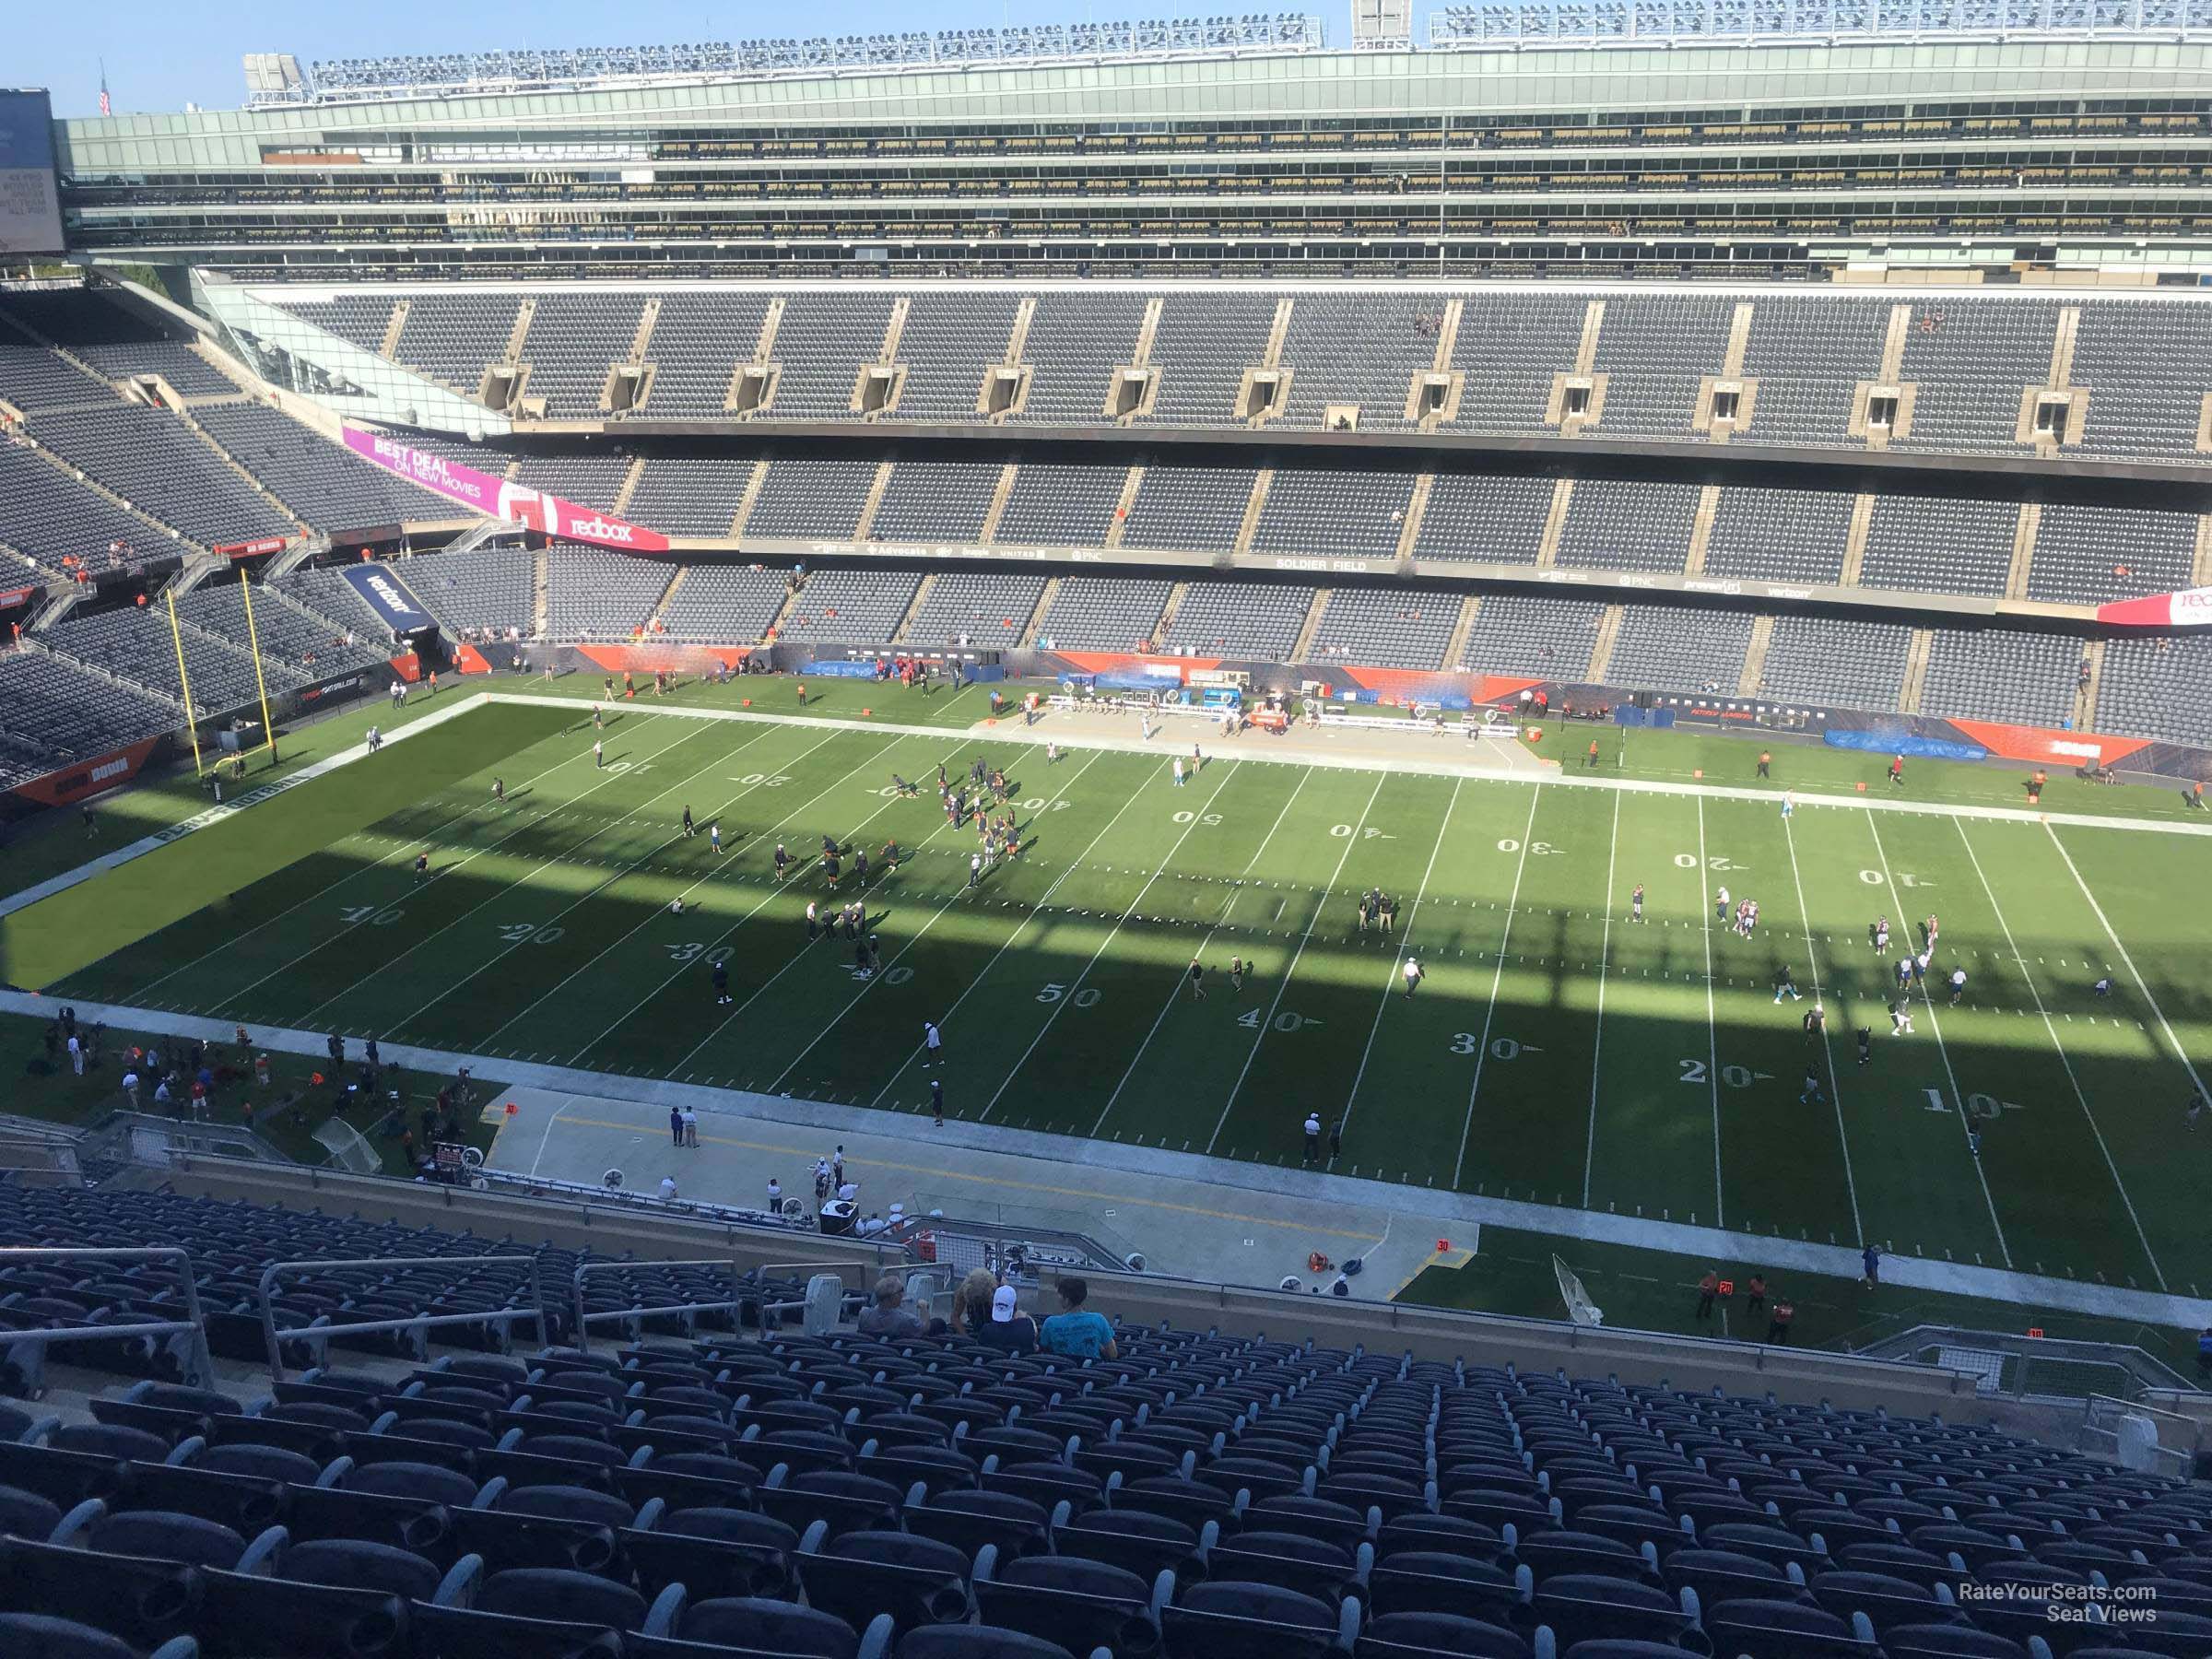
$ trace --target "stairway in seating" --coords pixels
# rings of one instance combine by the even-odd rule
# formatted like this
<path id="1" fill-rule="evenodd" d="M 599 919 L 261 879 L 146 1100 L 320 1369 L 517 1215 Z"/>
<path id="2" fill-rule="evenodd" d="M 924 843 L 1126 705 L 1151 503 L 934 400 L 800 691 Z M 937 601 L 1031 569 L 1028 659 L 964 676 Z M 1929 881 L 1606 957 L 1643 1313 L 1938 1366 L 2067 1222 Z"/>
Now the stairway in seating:
<path id="1" fill-rule="evenodd" d="M 1923 628 L 1912 630 L 1899 698 L 1899 711 L 1905 713 L 1919 712 L 1932 647 L 1932 629 Z"/>
<path id="2" fill-rule="evenodd" d="M 1286 660 L 1294 664 L 1307 661 L 1327 609 L 1334 590 L 1324 588 L 1318 590 L 1302 623 L 1290 653 Z"/>
<path id="3" fill-rule="evenodd" d="M 922 608 L 927 602 L 938 580 L 938 572 L 933 571 L 924 574 L 909 603 L 890 632 L 889 638 L 893 643 L 906 643 L 906 632 Z"/>

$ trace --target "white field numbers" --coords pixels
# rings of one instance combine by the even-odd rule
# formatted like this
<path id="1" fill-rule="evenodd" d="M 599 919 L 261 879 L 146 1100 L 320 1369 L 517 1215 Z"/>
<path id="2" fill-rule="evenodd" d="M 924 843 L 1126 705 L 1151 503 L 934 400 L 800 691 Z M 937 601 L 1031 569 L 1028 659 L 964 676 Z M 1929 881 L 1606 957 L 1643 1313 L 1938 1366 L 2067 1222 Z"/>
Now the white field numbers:
<path id="1" fill-rule="evenodd" d="M 1075 992 L 1071 1000 L 1074 1006 L 1081 1008 L 1095 1007 L 1102 999 L 1102 989 L 1093 986 L 1086 986 Z M 1048 982 L 1036 994 L 1035 1001 L 1044 1004 L 1056 1004 L 1068 995 L 1067 986 L 1057 982 Z"/>
<path id="2" fill-rule="evenodd" d="M 1181 810 L 1172 815 L 1172 821 L 1179 824 L 1201 823 L 1207 826 L 1218 826 L 1223 822 L 1222 815 L 1214 813 L 1199 814 L 1190 810 Z"/>
<path id="3" fill-rule="evenodd" d="M 1994 1120 L 2006 1111 L 2021 1111 L 2019 1103 L 2001 1100 L 1985 1093 L 1976 1091 L 1965 1096 L 1966 1110 L 1971 1116 L 1986 1120 Z M 1951 1109 L 1940 1089 L 1928 1087 L 1924 1091 L 1928 1103 L 1925 1110 L 1948 1115 Z"/>
<path id="4" fill-rule="evenodd" d="M 1527 854 L 1533 856 L 1549 856 L 1559 851 L 1554 844 L 1543 840 L 1532 840 L 1527 844 Z M 1497 843 L 1497 850 L 1502 853 L 1520 853 L 1523 844 L 1517 838 L 1500 838 Z"/>
<path id="5" fill-rule="evenodd" d="M 1911 873 L 1900 872 L 1896 875 L 1897 885 L 1907 889 L 1934 886 L 1933 882 L 1924 881 Z M 1879 887 L 1888 885 L 1888 877 L 1881 872 L 1869 869 L 1863 869 L 1858 872 L 1858 878 L 1865 885 Z"/>
<path id="6" fill-rule="evenodd" d="M 1236 1023 L 1242 1028 L 1258 1030 L 1266 1023 L 1278 1032 L 1288 1033 L 1299 1031 L 1309 1024 L 1319 1025 L 1321 1021 L 1309 1019 L 1295 1011 L 1285 1010 L 1276 1014 L 1271 1021 L 1266 1021 L 1261 1010 L 1253 1008 L 1238 1017 Z"/>
<path id="7" fill-rule="evenodd" d="M 1500 1036 L 1493 1039 L 1487 1047 L 1490 1057 L 1502 1062 L 1513 1061 L 1522 1053 L 1523 1045 L 1513 1038 Z M 1474 1032 L 1462 1031 L 1453 1034 L 1449 1044 L 1450 1053 L 1461 1056 L 1475 1056 L 1481 1045 L 1479 1037 Z"/>
<path id="8" fill-rule="evenodd" d="M 1704 860 L 1704 867 L 1711 870 L 1730 872 L 1742 871 L 1747 867 L 1736 864 L 1724 855 L 1711 855 Z M 1677 867 L 1687 870 L 1700 868 L 1700 860 L 1697 854 L 1686 852 L 1677 853 L 1672 860 Z"/>
<path id="9" fill-rule="evenodd" d="M 1336 824 L 1332 826 L 1329 832 L 1333 838 L 1345 839 L 1352 838 L 1356 827 L 1349 824 Z M 1360 839 L 1366 840 L 1392 838 L 1383 831 L 1371 826 L 1363 828 L 1360 832 Z M 1218 822 L 1218 818 L 1209 817 L 1206 822 Z"/>
<path id="10" fill-rule="evenodd" d="M 350 924 L 358 925 L 365 924 L 379 926 L 388 926 L 395 924 L 404 917 L 404 908 L 392 907 L 380 910 L 372 905 L 345 907 L 340 912 L 342 920 Z"/>
<path id="11" fill-rule="evenodd" d="M 724 945 L 709 950 L 702 942 L 694 941 L 682 943 L 670 943 L 665 947 L 671 960 L 680 964 L 692 962 L 703 959 L 710 966 L 719 966 L 728 961 L 733 954 L 733 947 Z"/>
<path id="12" fill-rule="evenodd" d="M 524 922 L 500 925 L 499 931 L 501 937 L 512 946 L 527 942 L 541 945 L 556 943 L 564 936 L 565 929 L 556 924 L 541 926 L 534 922 Z"/>
<path id="13" fill-rule="evenodd" d="M 1719 1067 L 1718 1079 L 1732 1088 L 1747 1088 L 1756 1080 L 1769 1078 L 1771 1075 L 1755 1073 L 1741 1065 L 1730 1064 Z M 1694 1058 L 1684 1058 L 1678 1061 L 1681 1083 L 1700 1087 L 1708 1086 L 1710 1079 L 1707 1061 Z"/>

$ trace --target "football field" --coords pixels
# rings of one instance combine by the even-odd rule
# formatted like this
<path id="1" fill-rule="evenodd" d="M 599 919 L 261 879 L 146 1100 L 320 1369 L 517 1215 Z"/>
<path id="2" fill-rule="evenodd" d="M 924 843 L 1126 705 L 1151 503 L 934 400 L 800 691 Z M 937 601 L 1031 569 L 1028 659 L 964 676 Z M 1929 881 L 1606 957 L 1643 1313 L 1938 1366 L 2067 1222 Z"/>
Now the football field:
<path id="1" fill-rule="evenodd" d="M 1894 811 L 1878 757 L 1852 757 L 1870 788 L 1858 799 L 1828 771 L 1785 819 L 1780 795 L 1652 784 L 1624 773 L 1536 780 L 1359 770 L 1270 759 L 1270 739 L 1248 734 L 1177 787 L 1169 749 L 1043 748 L 955 723 L 937 732 L 627 710 L 598 735 L 574 709 L 500 706 L 466 714 L 9 917 L 7 978 L 54 995 L 914 1112 L 936 1075 L 954 1117 L 1295 1166 L 1307 1111 L 1343 1124 L 1339 1171 L 1552 1205 L 1892 1251 L 2192 1295 L 2212 1282 L 2201 1198 L 2212 1126 L 2186 1117 L 2206 1033 L 2206 839 L 1972 806 Z M 934 780 L 978 757 L 1006 769 L 1026 849 L 971 885 L 974 831 L 947 824 Z M 844 940 L 808 941 L 805 909 L 858 897 L 849 856 L 833 902 L 818 858 L 824 836 L 869 852 L 868 921 L 884 967 L 863 978 Z M 1933 912 L 1941 927 L 1908 1034 L 1892 1032 L 1896 968 Z M 1356 899 L 1374 888 L 1397 900 L 1395 933 L 1360 930 Z M 1748 940 L 1715 914 L 1720 887 L 1760 907 Z M 922 1065 L 924 1020 L 943 1026 L 942 1071 Z M 1886 914 L 1895 944 L 1877 957 L 1869 930 Z M 730 1006 L 712 994 L 714 964 L 727 965 Z M 1784 965 L 1803 999 L 1775 998 Z"/>

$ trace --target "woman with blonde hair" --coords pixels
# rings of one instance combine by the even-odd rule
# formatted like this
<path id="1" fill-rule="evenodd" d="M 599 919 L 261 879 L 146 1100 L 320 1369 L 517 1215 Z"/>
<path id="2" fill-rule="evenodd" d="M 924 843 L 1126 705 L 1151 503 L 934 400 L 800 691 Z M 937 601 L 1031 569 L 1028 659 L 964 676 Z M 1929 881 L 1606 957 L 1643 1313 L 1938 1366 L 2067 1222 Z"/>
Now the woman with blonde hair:
<path id="1" fill-rule="evenodd" d="M 997 1286 L 996 1277 L 987 1268 L 979 1267 L 969 1274 L 958 1288 L 954 1298 L 953 1329 L 960 1334 L 975 1337 L 991 1321 L 992 1300 Z"/>

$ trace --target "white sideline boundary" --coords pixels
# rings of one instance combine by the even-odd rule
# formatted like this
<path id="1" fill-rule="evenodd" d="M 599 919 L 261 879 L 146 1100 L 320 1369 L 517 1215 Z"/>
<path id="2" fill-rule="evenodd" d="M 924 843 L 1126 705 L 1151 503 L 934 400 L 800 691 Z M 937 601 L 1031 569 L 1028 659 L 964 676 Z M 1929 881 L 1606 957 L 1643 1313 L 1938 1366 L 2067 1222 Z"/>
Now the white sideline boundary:
<path id="1" fill-rule="evenodd" d="M 1427 760 L 1360 756 L 1288 747 L 1266 738 L 1266 751 L 1220 755 L 1221 759 L 1273 761 L 1339 770 L 1541 783 L 1547 786 L 1677 796 L 1772 802 L 1775 793 L 1713 783 L 1590 777 L 1559 766 L 1541 777 L 1477 760 Z M 1166 752 L 1140 739 L 1086 737 L 1065 740 L 1047 727 L 1025 727 L 1010 718 L 988 730 L 787 713 L 663 705 L 650 709 L 655 716 L 876 731 L 956 742 L 1059 743 L 1063 748 L 1147 754 Z M 0 900 L 0 917 L 12 913 L 367 756 L 365 742 L 327 757 L 284 779 L 194 816 Z M 2197 823 L 1997 806 L 1918 802 L 1873 795 L 1836 795 L 1799 791 L 1798 804 L 1953 818 L 2103 829 L 2194 837 L 2212 837 L 2212 821 Z M 589 712 L 585 700 L 482 689 L 457 699 L 451 706 L 416 719 L 383 738 L 395 744 L 482 706 L 495 703 Z"/>
<path id="2" fill-rule="evenodd" d="M 249 791 L 233 801 L 220 803 L 81 865 L 0 900 L 0 916 L 4 916 L 145 855 L 368 756 L 365 740 L 312 763 L 288 777 Z M 423 715 L 381 738 L 384 744 L 399 744 L 473 710 L 488 700 L 487 692 L 458 699 L 449 707 Z"/>
<path id="3" fill-rule="evenodd" d="M 1459 1226 L 1486 1224 L 1715 1259 L 1750 1259 L 1781 1268 L 1855 1279 L 1863 1268 L 1858 1248 L 1477 1195 L 1285 1166 L 1252 1164 L 971 1120 L 948 1119 L 931 1143 L 1030 1159 L 1042 1163 L 1112 1167 L 1138 1180 L 1159 1175 L 1325 1204 L 1359 1206 Z M 721 1116 L 867 1135 L 886 1133 L 887 1116 L 877 1110 L 592 1071 L 503 1057 L 392 1044 L 381 1045 L 387 1061 L 443 1076 L 462 1065 L 512 1086 L 646 1103 L 663 1109 L 681 1104 Z M 2194 1330 L 2212 1325 L 2212 1300 L 1920 1257 L 1885 1254 L 1883 1284 Z M 78 1016 L 121 1029 L 229 1042 L 229 1022 L 124 1006 L 77 1002 Z M 328 1034 L 261 1027 L 254 1033 L 255 1047 L 313 1056 L 324 1053 Z M 0 991 L 0 1012 L 50 1018 L 53 1003 L 34 994 Z"/>

